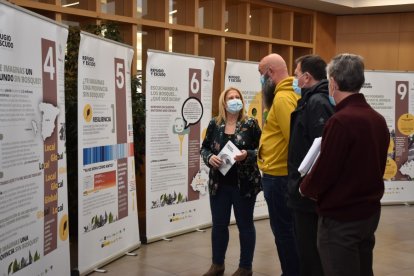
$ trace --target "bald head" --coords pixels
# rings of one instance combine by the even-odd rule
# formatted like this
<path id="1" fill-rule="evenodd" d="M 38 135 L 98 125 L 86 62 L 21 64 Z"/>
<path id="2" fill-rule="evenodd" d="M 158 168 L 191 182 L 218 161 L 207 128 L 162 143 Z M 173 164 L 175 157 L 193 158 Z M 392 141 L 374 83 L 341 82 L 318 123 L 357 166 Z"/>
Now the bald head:
<path id="1" fill-rule="evenodd" d="M 259 66 L 259 70 L 260 74 L 265 74 L 267 73 L 272 80 L 277 84 L 282 80 L 288 77 L 289 77 L 288 71 L 286 63 L 282 57 L 278 54 L 273 53 L 266 56 L 260 61 Z"/>

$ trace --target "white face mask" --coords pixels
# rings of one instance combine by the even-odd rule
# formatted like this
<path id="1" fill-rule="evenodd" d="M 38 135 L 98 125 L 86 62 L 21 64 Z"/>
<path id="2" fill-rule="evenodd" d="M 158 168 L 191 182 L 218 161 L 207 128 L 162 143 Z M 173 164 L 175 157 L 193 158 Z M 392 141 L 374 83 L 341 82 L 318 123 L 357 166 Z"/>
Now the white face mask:
<path id="1" fill-rule="evenodd" d="M 241 100 L 239 99 L 232 99 L 227 101 L 227 105 L 226 110 L 230 113 L 235 114 L 239 112 L 243 107 L 243 104 Z"/>

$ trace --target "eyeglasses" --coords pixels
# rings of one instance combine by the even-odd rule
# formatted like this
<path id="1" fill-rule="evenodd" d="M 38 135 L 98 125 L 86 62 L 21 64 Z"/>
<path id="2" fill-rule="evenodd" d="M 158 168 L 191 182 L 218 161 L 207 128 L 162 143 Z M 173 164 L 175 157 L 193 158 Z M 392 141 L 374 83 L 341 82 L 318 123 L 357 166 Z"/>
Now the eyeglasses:
<path id="1" fill-rule="evenodd" d="M 298 80 L 303 76 L 308 73 L 306 72 L 302 73 L 300 76 L 296 76 L 295 74 L 295 76 Z"/>

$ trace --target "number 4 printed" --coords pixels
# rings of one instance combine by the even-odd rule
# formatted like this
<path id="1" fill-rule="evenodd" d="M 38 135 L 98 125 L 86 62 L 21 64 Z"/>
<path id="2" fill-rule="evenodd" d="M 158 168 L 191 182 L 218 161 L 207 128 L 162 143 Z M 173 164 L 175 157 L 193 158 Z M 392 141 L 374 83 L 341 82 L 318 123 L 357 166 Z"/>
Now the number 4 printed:
<path id="1" fill-rule="evenodd" d="M 50 79 L 50 80 L 54 80 L 55 69 L 54 64 L 54 54 L 53 47 L 48 47 L 47 53 L 44 62 L 43 67 L 43 71 L 47 73 L 49 73 Z"/>

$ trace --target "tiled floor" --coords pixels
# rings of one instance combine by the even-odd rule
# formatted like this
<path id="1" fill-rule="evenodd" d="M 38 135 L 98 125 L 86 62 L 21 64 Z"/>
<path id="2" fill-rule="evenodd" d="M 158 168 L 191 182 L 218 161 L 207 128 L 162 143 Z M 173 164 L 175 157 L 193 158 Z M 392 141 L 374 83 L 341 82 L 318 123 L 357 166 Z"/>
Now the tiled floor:
<path id="1" fill-rule="evenodd" d="M 143 244 L 136 252 L 137 256 L 125 256 L 103 267 L 107 272 L 104 276 L 135 276 L 142 275 L 155 276 L 178 275 L 201 275 L 209 268 L 211 252 L 210 241 L 211 229 L 207 228 L 205 232 L 194 232 L 175 237 L 170 241 L 160 241 L 148 244 Z M 377 241 L 374 253 L 374 272 L 376 276 L 414 276 L 414 206 L 383 206 L 380 224 L 376 234 Z M 255 221 L 257 236 L 257 240 L 253 267 L 254 275 L 280 275 L 280 269 L 273 238 L 269 225 L 269 221 L 267 219 Z M 230 229 L 230 241 L 226 257 L 226 271 L 224 275 L 231 275 L 237 269 L 239 249 L 237 228 L 234 224 Z M 100 273 L 94 272 L 91 276 L 100 276 Z"/>

